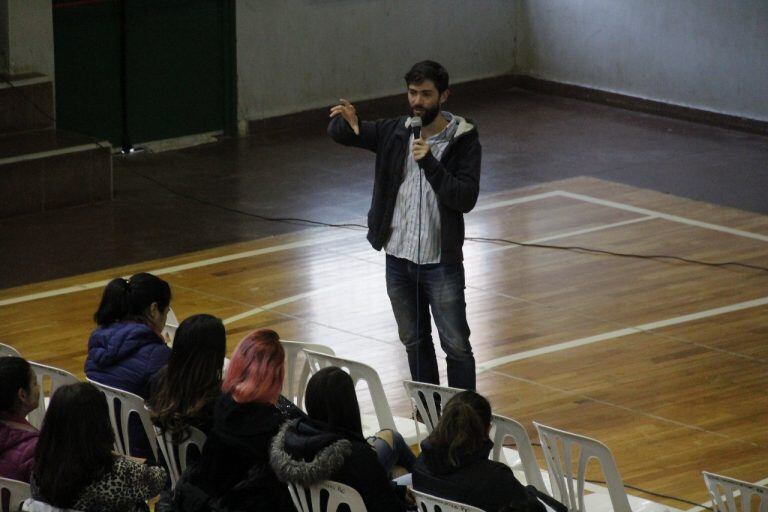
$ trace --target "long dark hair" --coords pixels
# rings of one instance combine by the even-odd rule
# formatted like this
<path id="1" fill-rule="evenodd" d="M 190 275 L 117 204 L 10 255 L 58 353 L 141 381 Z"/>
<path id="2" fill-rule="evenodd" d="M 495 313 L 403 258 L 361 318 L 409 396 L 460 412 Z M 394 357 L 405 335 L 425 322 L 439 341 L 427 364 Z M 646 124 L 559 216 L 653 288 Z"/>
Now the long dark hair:
<path id="1" fill-rule="evenodd" d="M 95 322 L 100 326 L 107 326 L 117 321 L 125 320 L 144 321 L 149 307 L 156 302 L 158 310 L 165 311 L 169 306 L 171 299 L 171 290 L 167 282 L 157 276 L 147 273 L 139 273 L 132 276 L 127 280 L 123 278 L 116 278 L 109 282 L 105 288 L 98 308 L 94 315 Z"/>
<path id="2" fill-rule="evenodd" d="M 491 406 L 487 399 L 473 391 L 464 391 L 451 398 L 445 406 L 437 425 L 427 439 L 434 452 L 452 467 L 458 467 L 462 456 L 475 453 L 488 444 L 488 433 L 491 421 Z"/>
<path id="3" fill-rule="evenodd" d="M 226 336 L 223 324 L 219 318 L 206 314 L 198 314 L 190 317 L 181 322 L 176 333 L 170 358 L 167 367 L 161 371 L 152 387 L 152 394 L 148 403 L 153 421 L 166 431 L 171 432 L 177 441 L 182 440 L 181 436 L 189 425 L 198 426 L 201 414 L 205 414 L 205 409 L 219 396 L 222 377 L 222 369 L 226 348 Z"/>
<path id="4" fill-rule="evenodd" d="M 307 385 L 305 400 L 306 409 L 310 418 L 321 421 L 332 429 L 342 429 L 363 437 L 359 406 L 353 381 L 349 374 L 340 368 L 336 367 L 326 367 L 312 376 Z"/>
<path id="5" fill-rule="evenodd" d="M 33 475 L 42 500 L 55 507 L 70 508 L 82 490 L 89 484 L 111 469 L 115 458 L 113 454 L 114 436 L 108 414 L 108 406 L 105 396 L 90 383 L 78 383 L 60 387 L 54 394 L 47 409 L 36 448 Z"/>
<path id="6" fill-rule="evenodd" d="M 0 412 L 7 413 L 16 413 L 20 406 L 19 390 L 23 389 L 28 392 L 30 391 L 30 379 L 32 370 L 30 365 L 25 359 L 18 357 L 0 357 Z"/>

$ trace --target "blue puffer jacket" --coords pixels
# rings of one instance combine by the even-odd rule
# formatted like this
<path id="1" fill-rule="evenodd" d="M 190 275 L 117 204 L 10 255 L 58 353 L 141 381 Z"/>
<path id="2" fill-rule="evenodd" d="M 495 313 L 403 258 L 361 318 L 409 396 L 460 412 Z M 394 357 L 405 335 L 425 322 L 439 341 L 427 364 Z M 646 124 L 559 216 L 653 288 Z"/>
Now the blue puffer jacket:
<path id="1" fill-rule="evenodd" d="M 105 327 L 99 327 L 91 335 L 88 345 L 88 354 L 85 365 L 85 372 L 88 378 L 97 382 L 133 393 L 140 396 L 146 400 L 149 396 L 150 380 L 155 373 L 167 364 L 171 351 L 160 336 L 145 324 L 136 322 L 117 322 Z M 149 442 L 139 419 L 136 415 L 131 415 L 129 422 L 129 434 L 131 446 L 131 455 L 147 459 L 152 463 L 154 459 Z"/>
<path id="2" fill-rule="evenodd" d="M 99 327 L 92 334 L 88 343 L 88 353 L 85 365 L 85 372 L 88 378 L 106 385 L 128 391 L 147 399 L 149 395 L 149 384 L 151 377 L 167 363 L 171 352 L 161 337 L 145 324 L 136 322 L 117 322 L 105 327 Z"/>

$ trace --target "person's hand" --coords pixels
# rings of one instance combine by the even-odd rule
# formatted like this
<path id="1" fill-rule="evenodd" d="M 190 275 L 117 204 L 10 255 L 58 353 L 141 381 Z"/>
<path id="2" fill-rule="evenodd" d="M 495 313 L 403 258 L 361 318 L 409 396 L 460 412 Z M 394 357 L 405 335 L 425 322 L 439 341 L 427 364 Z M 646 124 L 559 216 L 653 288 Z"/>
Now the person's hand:
<path id="1" fill-rule="evenodd" d="M 412 492 L 410 488 L 407 488 L 405 494 L 405 499 L 406 503 L 408 506 L 412 506 L 416 505 L 415 497 Z"/>
<path id="2" fill-rule="evenodd" d="M 339 99 L 340 103 L 330 109 L 330 117 L 334 117 L 338 115 L 342 116 L 357 135 L 359 135 L 359 130 L 358 119 L 355 107 L 348 101 L 344 99 Z"/>
<path id="3" fill-rule="evenodd" d="M 415 160 L 418 161 L 425 157 L 430 150 L 430 147 L 424 139 L 420 138 L 413 141 L 412 148 L 412 152 Z"/>

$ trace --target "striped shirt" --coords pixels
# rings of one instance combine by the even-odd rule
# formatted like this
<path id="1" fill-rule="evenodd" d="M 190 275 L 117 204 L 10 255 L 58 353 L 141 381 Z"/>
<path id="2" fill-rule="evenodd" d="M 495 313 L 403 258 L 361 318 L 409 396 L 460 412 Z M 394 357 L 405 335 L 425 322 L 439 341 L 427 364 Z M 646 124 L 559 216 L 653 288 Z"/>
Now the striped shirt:
<path id="1" fill-rule="evenodd" d="M 412 152 L 413 134 L 408 143 L 409 149 L 405 159 L 403 180 L 398 191 L 391 224 L 391 234 L 384 247 L 387 254 L 421 264 L 439 263 L 441 254 L 441 229 L 438 199 L 432 187 L 417 164 Z M 441 132 L 427 139 L 432 155 L 439 160 L 456 132 L 458 122 L 450 112 L 440 112 L 449 122 Z M 410 127 L 411 117 L 406 122 L 406 127 Z"/>

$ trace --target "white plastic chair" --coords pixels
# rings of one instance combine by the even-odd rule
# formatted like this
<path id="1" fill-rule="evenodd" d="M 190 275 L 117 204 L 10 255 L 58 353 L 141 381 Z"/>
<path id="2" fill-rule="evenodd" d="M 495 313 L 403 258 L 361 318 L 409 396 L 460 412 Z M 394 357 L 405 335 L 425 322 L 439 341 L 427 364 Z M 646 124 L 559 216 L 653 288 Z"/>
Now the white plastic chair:
<path id="1" fill-rule="evenodd" d="M 1 500 L 4 494 L 9 493 L 8 506 L 6 510 L 4 500 L 0 504 L 0 508 L 2 508 L 3 512 L 20 510 L 18 509 L 24 501 L 31 497 L 30 485 L 28 483 L 7 478 L 0 477 L 0 498 Z"/>
<path id="2" fill-rule="evenodd" d="M 758 485 L 705 471 L 702 472 L 715 512 L 768 512 L 768 487 Z M 741 497 L 740 508 L 737 508 L 736 495 Z M 754 495 L 760 498 L 757 500 L 753 500 Z"/>
<path id="3" fill-rule="evenodd" d="M 392 429 L 400 433 L 408 445 L 419 442 L 420 438 L 411 418 L 393 417 L 391 410 L 380 379 L 377 373 L 372 367 L 360 362 L 329 355 L 309 350 L 305 351 L 312 375 L 321 369 L 330 366 L 335 366 L 346 370 L 350 375 L 355 386 L 361 381 L 366 383 L 374 406 L 375 416 L 365 414 L 361 414 L 361 419 L 364 436 L 370 436 L 384 429 Z"/>
<path id="4" fill-rule="evenodd" d="M 110 420 L 115 436 L 115 448 L 118 453 L 124 455 L 130 455 L 129 420 L 131 414 L 138 414 L 144 429 L 155 459 L 158 460 L 157 441 L 152 422 L 144 401 L 141 397 L 132 393 L 105 385 L 89 379 L 87 380 L 106 395 L 109 409 Z M 115 401 L 120 403 L 119 419 L 115 405 Z"/>
<path id="5" fill-rule="evenodd" d="M 6 344 L 0 343 L 0 357 L 4 357 L 8 356 L 15 357 L 22 357 L 20 353 L 12 346 Z"/>
<path id="6" fill-rule="evenodd" d="M 420 431 L 419 425 L 425 428 L 427 434 L 431 433 L 434 429 L 441 415 L 441 410 L 438 406 L 436 396 L 440 397 L 441 408 L 443 407 L 453 396 L 465 390 L 409 380 L 405 380 L 403 383 L 407 394 L 421 417 L 423 423 L 419 423 L 414 416 L 415 428 L 418 434 Z"/>
<path id="7" fill-rule="evenodd" d="M 472 506 L 449 500 L 414 490 L 412 490 L 419 512 L 484 512 L 482 509 Z"/>
<path id="8" fill-rule="evenodd" d="M 530 439 L 524 426 L 511 418 L 493 414 L 492 416 L 490 437 L 494 445 L 490 459 L 509 465 L 513 470 L 522 469 L 525 476 L 525 484 L 534 485 L 539 491 L 550 494 L 550 490 L 547 489 L 535 456 Z M 517 450 L 504 447 L 504 440 L 510 436 L 514 440 Z"/>
<path id="9" fill-rule="evenodd" d="M 627 495 L 612 454 L 606 446 L 597 440 L 533 422 L 538 431 L 549 472 L 549 476 L 553 497 L 567 506 L 569 512 L 635 512 L 668 511 L 668 508 L 649 500 Z M 603 471 L 607 485 L 607 495 L 603 492 L 596 492 L 585 496 L 586 467 L 591 458 L 597 459 Z M 573 461 L 578 463 L 576 476 L 573 473 Z M 577 448 L 579 454 L 578 461 L 574 460 Z"/>
<path id="10" fill-rule="evenodd" d="M 52 506 L 42 501 L 35 500 L 31 498 L 27 498 L 23 503 L 21 507 L 21 512 L 80 512 L 73 509 L 65 509 Z"/>
<path id="11" fill-rule="evenodd" d="M 296 405 L 303 409 L 304 394 L 306 389 L 306 385 L 310 375 L 310 367 L 303 350 L 306 349 L 333 356 L 335 354 L 332 348 L 325 345 L 319 344 L 296 341 L 280 340 L 285 352 L 285 376 L 281 393 Z"/>
<path id="12" fill-rule="evenodd" d="M 32 425 L 39 429 L 41 427 L 43 419 L 51 398 L 57 389 L 65 385 L 74 384 L 80 381 L 74 375 L 64 370 L 58 368 L 29 361 L 29 363 L 35 373 L 38 386 L 40 390 L 40 399 L 37 408 L 28 414 L 28 420 Z M 50 381 L 49 393 L 45 393 L 45 389 L 44 384 L 46 379 Z"/>
<path id="13" fill-rule="evenodd" d="M 305 487 L 299 484 L 288 483 L 288 488 L 295 507 L 300 512 L 336 512 L 341 504 L 346 504 L 352 512 L 366 512 L 367 510 L 360 494 L 353 488 L 344 484 L 332 481 L 323 481 L 308 487 Z M 322 493 L 328 493 L 328 499 L 325 508 L 320 507 Z"/>
<path id="14" fill-rule="evenodd" d="M 179 322 L 172 308 L 169 307 L 168 314 L 166 320 L 166 322 L 161 334 L 162 334 L 163 338 L 169 340 L 169 345 L 172 346 L 175 336 L 177 330 L 179 325 Z"/>
<path id="15" fill-rule="evenodd" d="M 200 453 L 207 439 L 205 433 L 194 427 L 188 427 L 187 437 L 178 445 L 174 443 L 172 434 L 168 432 L 163 433 L 159 426 L 154 426 L 155 433 L 157 442 L 165 460 L 171 480 L 172 488 L 175 487 L 177 481 L 187 466 L 187 453 L 190 446 L 196 447 Z"/>

